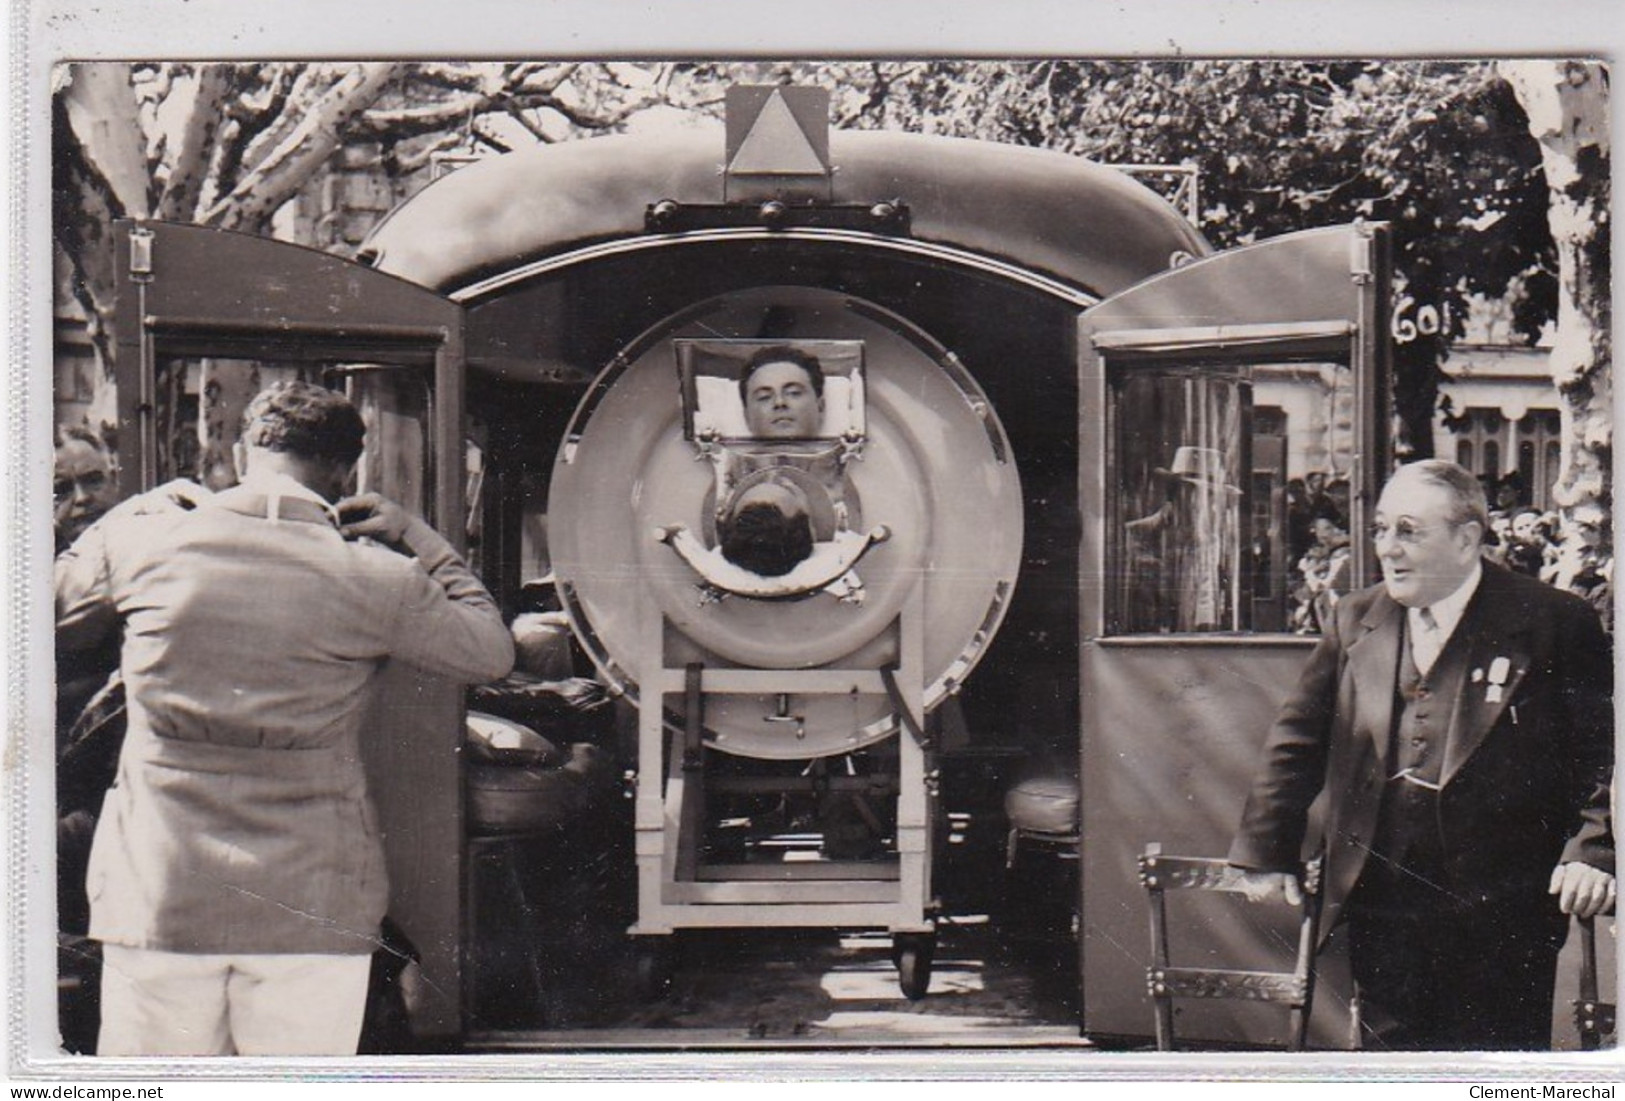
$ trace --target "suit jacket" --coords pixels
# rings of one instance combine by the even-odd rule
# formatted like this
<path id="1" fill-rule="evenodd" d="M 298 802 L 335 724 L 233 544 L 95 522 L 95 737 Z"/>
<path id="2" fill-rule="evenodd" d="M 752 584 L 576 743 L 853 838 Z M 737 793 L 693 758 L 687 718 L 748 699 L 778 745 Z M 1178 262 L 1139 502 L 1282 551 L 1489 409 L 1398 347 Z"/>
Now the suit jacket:
<path id="1" fill-rule="evenodd" d="M 361 764 L 361 738 L 389 733 L 362 730 L 380 667 L 391 657 L 470 683 L 496 679 L 512 666 L 512 641 L 490 597 L 442 538 L 416 520 L 404 540 L 416 557 L 342 538 L 321 503 L 295 495 L 266 495 L 240 486 L 184 512 L 151 495 L 125 503 L 86 532 L 58 561 L 56 585 L 59 646 L 92 646 L 123 623 L 122 670 L 127 689 L 129 726 L 98 825 L 87 878 L 93 938 L 122 945 L 192 953 L 371 953 L 388 897 L 381 840 Z"/>
<path id="2" fill-rule="evenodd" d="M 1578 861 L 1614 871 L 1609 799 L 1613 760 L 1612 667 L 1609 644 L 1594 611 L 1579 599 L 1486 562 L 1481 582 L 1456 629 L 1469 645 L 1468 678 L 1452 712 L 1444 752 L 1437 811 L 1447 867 L 1455 892 L 1480 904 L 1542 897 L 1559 862 Z M 1265 742 L 1261 764 L 1229 855 L 1231 864 L 1259 870 L 1294 870 L 1305 855 L 1311 804 L 1324 792 L 1324 932 L 1329 932 L 1365 865 L 1383 797 L 1396 770 L 1389 757 L 1405 611 L 1380 584 L 1341 600 Z"/>

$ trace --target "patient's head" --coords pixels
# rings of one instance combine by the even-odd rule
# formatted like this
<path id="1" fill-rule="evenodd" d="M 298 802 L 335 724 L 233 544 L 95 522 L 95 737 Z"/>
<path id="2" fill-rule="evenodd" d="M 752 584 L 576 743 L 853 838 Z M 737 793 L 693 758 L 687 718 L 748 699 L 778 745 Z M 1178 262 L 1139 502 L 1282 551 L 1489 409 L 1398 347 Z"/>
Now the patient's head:
<path id="1" fill-rule="evenodd" d="M 765 480 L 740 492 L 719 522 L 719 547 L 724 557 L 734 564 L 763 576 L 775 577 L 787 574 L 812 554 L 814 542 L 811 514 L 803 492 L 793 483 Z"/>

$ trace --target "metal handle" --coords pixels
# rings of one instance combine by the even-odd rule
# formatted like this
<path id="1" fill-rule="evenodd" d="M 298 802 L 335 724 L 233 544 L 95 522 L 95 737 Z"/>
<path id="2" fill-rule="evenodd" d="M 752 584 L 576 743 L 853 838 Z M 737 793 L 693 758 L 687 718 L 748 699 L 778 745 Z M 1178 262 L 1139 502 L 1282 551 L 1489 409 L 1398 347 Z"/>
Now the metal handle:
<path id="1" fill-rule="evenodd" d="M 788 693 L 779 693 L 777 697 L 777 711 L 773 714 L 764 716 L 762 721 L 770 723 L 794 723 L 796 728 L 795 737 L 802 741 L 805 737 L 805 715 L 791 714 L 789 705 L 790 697 Z"/>

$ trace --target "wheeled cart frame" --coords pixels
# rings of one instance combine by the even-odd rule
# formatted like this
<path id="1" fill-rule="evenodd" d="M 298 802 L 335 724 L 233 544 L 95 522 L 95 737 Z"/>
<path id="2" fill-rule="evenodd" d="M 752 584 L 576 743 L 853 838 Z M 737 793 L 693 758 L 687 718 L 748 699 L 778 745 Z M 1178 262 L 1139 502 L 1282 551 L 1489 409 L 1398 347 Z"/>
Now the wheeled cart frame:
<path id="1" fill-rule="evenodd" d="M 664 649 L 666 617 L 644 635 L 651 647 L 641 668 L 652 671 L 641 685 L 635 804 L 636 857 L 638 870 L 637 921 L 630 931 L 638 939 L 639 976 L 652 993 L 664 988 L 672 968 L 671 935 L 682 929 L 751 928 L 883 928 L 891 932 L 902 992 L 912 1000 L 926 995 L 935 943 L 931 875 L 936 773 L 924 734 L 923 623 L 917 586 L 892 625 L 898 661 L 884 668 L 759 669 L 669 665 Z M 701 850 L 709 795 L 743 787 L 760 792 L 762 781 L 709 775 L 705 767 L 705 700 L 724 694 L 768 695 L 779 704 L 763 721 L 784 723 L 786 738 L 805 737 L 790 702 L 809 695 L 886 695 L 897 710 L 897 806 L 893 853 L 879 860 L 827 859 L 766 864 L 705 862 Z M 681 700 L 682 727 L 668 722 L 666 701 Z M 843 747 L 808 746 L 808 757 L 844 753 Z"/>

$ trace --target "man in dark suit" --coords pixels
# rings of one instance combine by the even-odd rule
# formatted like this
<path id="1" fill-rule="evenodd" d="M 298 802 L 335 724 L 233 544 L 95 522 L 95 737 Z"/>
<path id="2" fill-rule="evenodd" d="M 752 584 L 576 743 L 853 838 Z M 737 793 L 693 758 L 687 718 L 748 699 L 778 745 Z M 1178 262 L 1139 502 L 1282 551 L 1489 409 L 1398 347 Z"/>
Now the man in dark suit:
<path id="1" fill-rule="evenodd" d="M 1572 914 L 1588 917 L 1609 907 L 1615 892 L 1609 797 L 1614 755 L 1610 649 L 1594 611 L 1578 599 L 1483 561 L 1480 545 L 1489 523 L 1483 491 L 1471 474 L 1452 463 L 1430 460 L 1400 468 L 1380 497 L 1372 529 L 1384 583 L 1342 600 L 1269 736 L 1228 860 L 1245 870 L 1249 898 L 1300 901 L 1295 870 L 1303 856 L 1311 805 L 1324 788 L 1324 929 L 1346 922 L 1365 1047 L 1395 1050 L 1525 1050 L 1549 1047 L 1556 960 Z"/>

